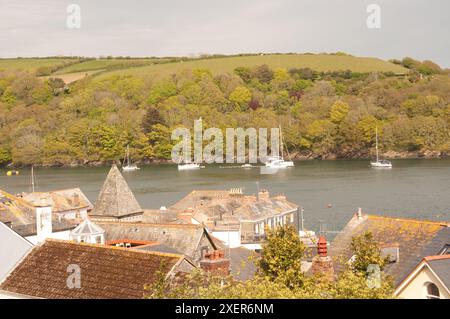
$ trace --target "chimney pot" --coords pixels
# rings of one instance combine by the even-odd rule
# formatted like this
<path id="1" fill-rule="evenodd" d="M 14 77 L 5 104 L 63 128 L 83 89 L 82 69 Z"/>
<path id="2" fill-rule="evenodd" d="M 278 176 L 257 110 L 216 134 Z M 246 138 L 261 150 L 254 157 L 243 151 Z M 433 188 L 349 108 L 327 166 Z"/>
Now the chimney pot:
<path id="1" fill-rule="evenodd" d="M 206 253 L 204 257 L 200 262 L 200 267 L 205 271 L 213 273 L 219 275 L 225 276 L 229 274 L 230 260 L 225 258 L 224 257 L 224 252 L 220 250 L 216 250 L 209 253 Z"/>
<path id="2" fill-rule="evenodd" d="M 311 270 L 313 274 L 319 274 L 325 277 L 328 281 L 334 281 L 334 269 L 332 260 L 330 256 L 327 256 L 327 242 L 325 237 L 321 236 L 318 241 L 317 245 L 318 251 L 318 255 L 314 257 L 312 263 Z"/>
<path id="3" fill-rule="evenodd" d="M 322 257 L 326 257 L 327 255 L 327 242 L 324 236 L 320 236 L 319 240 L 318 241 L 317 247 L 318 251 L 318 255 Z"/>

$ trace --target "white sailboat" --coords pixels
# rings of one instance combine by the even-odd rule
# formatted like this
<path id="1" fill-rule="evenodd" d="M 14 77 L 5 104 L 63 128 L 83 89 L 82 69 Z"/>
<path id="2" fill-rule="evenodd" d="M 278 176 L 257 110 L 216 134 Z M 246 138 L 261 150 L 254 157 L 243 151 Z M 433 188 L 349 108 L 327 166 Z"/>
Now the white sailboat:
<path id="1" fill-rule="evenodd" d="M 388 160 L 381 160 L 379 159 L 378 140 L 378 131 L 376 126 L 376 160 L 375 162 L 371 161 L 371 164 L 370 162 L 372 168 L 392 168 L 392 163 Z"/>
<path id="2" fill-rule="evenodd" d="M 178 165 L 178 169 L 179 171 L 186 170 L 196 170 L 201 168 L 200 164 L 196 163 L 181 163 L 179 164 Z"/>
<path id="3" fill-rule="evenodd" d="M 131 163 L 129 153 L 129 147 L 127 144 L 126 153 L 126 157 L 123 164 L 126 162 L 126 165 L 123 165 L 122 168 L 123 171 L 133 171 L 141 169 L 136 165 Z"/>
<path id="4" fill-rule="evenodd" d="M 281 126 L 279 127 L 280 133 L 280 152 L 281 156 L 272 156 L 268 157 L 266 161 L 265 166 L 269 168 L 283 169 L 285 168 L 294 167 L 294 162 L 290 159 L 290 155 L 287 148 L 286 149 L 289 159 L 288 161 L 284 160 L 284 145 L 282 135 Z"/>

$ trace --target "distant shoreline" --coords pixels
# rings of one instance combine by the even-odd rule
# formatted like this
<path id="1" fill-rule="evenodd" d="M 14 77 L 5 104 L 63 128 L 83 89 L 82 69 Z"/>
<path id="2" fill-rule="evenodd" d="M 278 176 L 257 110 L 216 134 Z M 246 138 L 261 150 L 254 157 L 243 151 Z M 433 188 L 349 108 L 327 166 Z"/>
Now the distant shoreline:
<path id="1" fill-rule="evenodd" d="M 329 153 L 321 155 L 310 152 L 299 152 L 291 155 L 291 159 L 295 161 L 326 161 L 349 160 L 366 160 L 368 161 L 375 158 L 367 154 L 341 153 L 342 154 Z M 422 152 L 401 152 L 389 151 L 381 155 L 382 158 L 391 160 L 400 159 L 442 159 L 449 158 L 450 154 L 432 151 Z M 76 167 L 105 167 L 109 166 L 114 162 L 121 166 L 120 161 L 87 161 L 83 163 L 74 162 L 72 163 L 35 164 L 34 167 L 46 167 L 50 168 L 61 167 L 65 168 Z M 177 165 L 169 159 L 154 159 L 152 160 L 140 160 L 134 161 L 135 164 L 148 166 L 155 165 Z M 0 167 L 0 169 L 9 169 L 29 167 L 29 165 L 12 165 Z"/>

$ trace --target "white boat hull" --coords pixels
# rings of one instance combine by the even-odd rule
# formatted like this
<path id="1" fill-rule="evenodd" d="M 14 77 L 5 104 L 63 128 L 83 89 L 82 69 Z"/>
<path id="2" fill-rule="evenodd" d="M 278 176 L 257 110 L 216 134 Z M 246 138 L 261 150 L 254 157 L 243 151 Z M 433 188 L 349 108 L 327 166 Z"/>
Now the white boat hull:
<path id="1" fill-rule="evenodd" d="M 135 171 L 140 169 L 139 167 L 132 165 L 134 166 L 126 166 L 122 167 L 122 170 L 125 171 Z"/>
<path id="2" fill-rule="evenodd" d="M 284 161 L 284 165 L 287 167 L 294 167 L 294 162 L 292 161 Z"/>
<path id="3" fill-rule="evenodd" d="M 265 165 L 265 167 L 269 168 L 278 169 L 283 169 L 287 168 L 294 167 L 294 163 L 291 161 L 285 161 L 281 159 L 277 160 L 275 160 L 267 162 Z"/>
<path id="4" fill-rule="evenodd" d="M 371 167 L 374 168 L 392 168 L 392 164 L 390 163 L 373 162 L 371 162 Z"/>
<path id="5" fill-rule="evenodd" d="M 178 170 L 180 171 L 191 170 L 197 170 L 201 168 L 199 164 L 179 164 L 178 166 Z"/>

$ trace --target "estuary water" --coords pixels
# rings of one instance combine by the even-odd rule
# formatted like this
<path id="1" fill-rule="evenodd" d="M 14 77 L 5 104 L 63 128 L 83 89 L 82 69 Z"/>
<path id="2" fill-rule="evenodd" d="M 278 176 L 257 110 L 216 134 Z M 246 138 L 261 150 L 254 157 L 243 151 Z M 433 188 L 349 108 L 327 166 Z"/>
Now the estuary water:
<path id="1" fill-rule="evenodd" d="M 371 169 L 367 160 L 297 161 L 294 168 L 281 171 L 274 175 L 261 175 L 259 169 L 224 168 L 219 165 L 210 165 L 203 169 L 195 171 L 178 171 L 175 165 L 164 164 L 141 167 L 139 171 L 122 173 L 143 208 L 158 208 L 171 205 L 194 189 L 227 189 L 240 186 L 246 194 L 256 194 L 258 181 L 260 188 L 268 189 L 271 194 L 285 194 L 288 199 L 304 208 L 305 228 L 317 231 L 321 228 L 331 232 L 341 230 L 360 206 L 364 213 L 442 221 L 450 221 L 450 159 L 392 160 L 394 168 L 390 170 Z M 79 168 L 35 168 L 36 184 L 36 191 L 44 191 L 75 187 L 79 187 L 88 197 L 94 203 L 110 167 L 81 167 Z M 22 168 L 19 176 L 6 176 L 6 169 L 0 170 L 0 188 L 14 194 L 30 190 L 30 169 Z"/>

